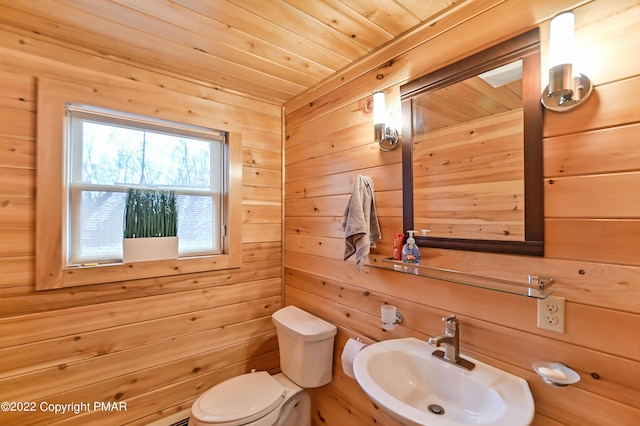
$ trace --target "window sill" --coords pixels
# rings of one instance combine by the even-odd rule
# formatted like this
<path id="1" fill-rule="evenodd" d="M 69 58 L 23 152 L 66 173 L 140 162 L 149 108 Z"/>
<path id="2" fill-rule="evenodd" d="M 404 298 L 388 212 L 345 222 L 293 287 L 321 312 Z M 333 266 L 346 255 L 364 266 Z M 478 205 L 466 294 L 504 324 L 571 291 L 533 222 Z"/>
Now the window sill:
<path id="1" fill-rule="evenodd" d="M 235 259 L 229 255 L 217 255 L 192 258 L 153 261 L 147 262 L 119 263 L 100 264 L 70 265 L 61 269 L 58 277 L 53 273 L 49 274 L 43 282 L 46 286 L 38 286 L 38 290 L 54 289 L 131 280 L 156 277 L 174 276 L 191 273 L 238 268 L 242 265 L 239 259 Z"/>

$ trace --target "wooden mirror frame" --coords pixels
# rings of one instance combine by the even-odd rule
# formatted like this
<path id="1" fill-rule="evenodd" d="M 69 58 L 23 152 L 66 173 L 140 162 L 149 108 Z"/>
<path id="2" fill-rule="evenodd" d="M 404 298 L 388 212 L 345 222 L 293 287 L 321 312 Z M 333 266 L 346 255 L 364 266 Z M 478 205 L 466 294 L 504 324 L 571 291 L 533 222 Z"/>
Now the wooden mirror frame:
<path id="1" fill-rule="evenodd" d="M 412 99 L 417 95 L 442 88 L 502 65 L 521 59 L 523 63 L 524 167 L 525 212 L 524 217 L 524 241 L 507 241 L 415 236 L 418 246 L 486 252 L 541 256 L 544 256 L 543 157 L 542 141 L 543 127 L 543 112 L 540 100 L 541 87 L 540 60 L 540 45 L 539 32 L 537 28 L 405 84 L 400 87 L 402 113 L 403 215 L 404 231 L 414 229 L 413 170 L 413 141 L 412 124 L 413 120 Z"/>

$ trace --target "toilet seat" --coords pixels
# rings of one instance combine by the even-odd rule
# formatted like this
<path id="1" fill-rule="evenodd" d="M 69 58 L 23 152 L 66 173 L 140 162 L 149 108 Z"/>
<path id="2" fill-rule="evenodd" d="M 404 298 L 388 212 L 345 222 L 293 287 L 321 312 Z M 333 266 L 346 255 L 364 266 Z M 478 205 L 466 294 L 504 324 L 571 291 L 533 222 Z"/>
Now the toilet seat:
<path id="1" fill-rule="evenodd" d="M 214 425 L 235 426 L 244 425 L 260 418 L 268 414 L 284 401 L 287 391 L 281 384 L 265 371 L 242 374 L 227 380 L 213 387 L 199 397 L 192 406 L 192 414 L 198 421 Z"/>

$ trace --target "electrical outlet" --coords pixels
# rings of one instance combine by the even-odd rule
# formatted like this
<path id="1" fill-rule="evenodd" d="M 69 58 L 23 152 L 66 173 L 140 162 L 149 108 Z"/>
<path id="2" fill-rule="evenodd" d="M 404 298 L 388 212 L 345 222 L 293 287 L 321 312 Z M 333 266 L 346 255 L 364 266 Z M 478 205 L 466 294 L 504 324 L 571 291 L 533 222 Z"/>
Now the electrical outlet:
<path id="1" fill-rule="evenodd" d="M 565 333 L 565 298 L 551 295 L 544 299 L 538 299 L 537 326 L 540 328 L 560 333 Z"/>

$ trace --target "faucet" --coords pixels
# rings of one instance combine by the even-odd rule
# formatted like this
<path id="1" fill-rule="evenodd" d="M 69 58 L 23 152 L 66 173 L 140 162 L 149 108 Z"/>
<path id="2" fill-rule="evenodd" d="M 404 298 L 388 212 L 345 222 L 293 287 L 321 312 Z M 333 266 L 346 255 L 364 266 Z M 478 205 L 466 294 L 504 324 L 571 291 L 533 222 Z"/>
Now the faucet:
<path id="1" fill-rule="evenodd" d="M 443 317 L 442 319 L 445 323 L 445 333 L 442 335 L 431 337 L 428 342 L 431 346 L 439 347 L 444 345 L 445 351 L 434 351 L 432 355 L 452 364 L 459 366 L 468 370 L 472 370 L 475 366 L 473 363 L 461 357 L 459 353 L 459 322 L 454 314 L 447 317 Z"/>
<path id="2" fill-rule="evenodd" d="M 459 359 L 459 333 L 458 335 L 459 322 L 454 314 L 447 317 L 443 317 L 442 320 L 445 324 L 445 334 L 439 336 L 431 337 L 428 342 L 431 345 L 438 347 L 444 345 L 445 349 L 444 355 L 444 359 L 455 364 Z"/>

